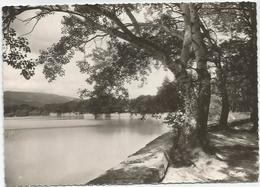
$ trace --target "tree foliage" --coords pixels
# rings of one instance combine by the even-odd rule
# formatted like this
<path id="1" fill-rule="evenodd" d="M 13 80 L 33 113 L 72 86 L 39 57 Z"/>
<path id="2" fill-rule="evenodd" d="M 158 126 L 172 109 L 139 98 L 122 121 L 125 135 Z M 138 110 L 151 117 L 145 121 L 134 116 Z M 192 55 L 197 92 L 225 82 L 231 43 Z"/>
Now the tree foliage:
<path id="1" fill-rule="evenodd" d="M 173 112 L 179 109 L 179 110 L 183 110 L 183 101 L 178 92 L 177 87 L 175 82 L 172 82 L 166 77 L 161 87 L 159 87 L 156 95 L 155 96 L 147 95 L 142 95 L 136 98 L 129 101 L 129 111 L 132 113 L 139 113 L 144 115 L 147 114 L 156 114 L 168 112 Z"/>
<path id="2" fill-rule="evenodd" d="M 4 32 L 3 39 L 4 37 L 3 60 L 4 62 L 16 69 L 21 69 L 21 75 L 22 75 L 27 79 L 34 75 L 34 72 L 36 64 L 33 60 L 28 58 L 28 54 L 31 52 L 27 38 L 23 37 L 17 37 L 16 32 L 15 30 L 11 28 L 8 32 Z"/>
<path id="3" fill-rule="evenodd" d="M 256 50 L 256 37 L 255 32 L 256 28 L 255 13 L 255 3 L 174 3 L 169 4 L 138 4 L 132 5 L 128 4 L 94 5 L 62 5 L 5 7 L 3 16 L 4 32 L 14 40 L 16 35 L 10 35 L 10 26 L 19 14 L 29 10 L 39 10 L 29 20 L 40 19 L 44 16 L 58 12 L 64 13 L 62 35 L 59 41 L 46 50 L 42 51 L 36 63 L 44 64 L 44 74 L 49 81 L 55 80 L 59 76 L 65 76 L 63 66 L 71 61 L 76 50 L 85 53 L 85 58 L 77 63 L 82 73 L 88 74 L 87 82 L 94 85 L 94 91 L 82 90 L 82 96 L 88 96 L 92 101 L 113 102 L 113 98 L 123 100 L 128 96 L 127 91 L 124 87 L 124 83 L 134 80 L 145 80 L 145 76 L 149 74 L 149 70 L 152 65 L 157 67 L 161 65 L 170 70 L 175 76 L 177 87 L 181 92 L 185 114 L 189 116 L 183 124 L 179 141 L 179 145 L 186 146 L 186 142 L 199 142 L 204 147 L 208 147 L 207 134 L 207 126 L 211 89 L 211 76 L 208 69 L 209 61 L 213 61 L 221 49 L 218 40 L 218 33 L 226 35 L 230 33 L 234 40 L 244 39 L 244 44 L 248 44 Z M 222 61 L 247 60 L 252 68 L 256 62 L 256 55 L 249 58 L 238 58 L 247 53 L 241 49 L 237 55 L 235 51 L 230 50 L 224 45 L 239 47 L 240 43 L 230 41 L 223 44 L 223 53 L 228 53 L 220 57 L 220 64 L 223 65 Z M 106 44 L 104 48 L 96 48 L 91 52 L 86 46 L 87 42 L 95 41 L 102 38 Z M 231 62 L 225 65 L 236 69 L 228 79 L 232 80 L 235 76 L 235 72 L 244 67 Z M 250 84 L 255 85 L 255 71 L 254 76 L 250 76 Z M 166 96 L 168 89 L 161 88 L 160 94 Z M 140 98 L 145 103 L 153 97 Z M 19 49 L 19 45 L 14 45 L 15 50 Z M 188 136 L 197 138 L 196 140 L 188 138 Z M 6 42 L 8 47 L 10 43 Z"/>

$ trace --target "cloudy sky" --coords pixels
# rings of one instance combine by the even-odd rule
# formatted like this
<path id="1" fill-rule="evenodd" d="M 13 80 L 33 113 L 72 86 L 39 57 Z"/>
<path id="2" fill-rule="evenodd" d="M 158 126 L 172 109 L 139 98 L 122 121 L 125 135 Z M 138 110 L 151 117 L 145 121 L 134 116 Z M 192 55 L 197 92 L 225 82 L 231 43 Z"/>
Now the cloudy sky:
<path id="1" fill-rule="evenodd" d="M 83 59 L 83 54 L 79 53 L 76 53 L 73 59 L 70 63 L 65 66 L 66 75 L 63 77 L 59 77 L 54 81 L 50 83 L 47 81 L 42 73 L 42 66 L 37 66 L 35 74 L 30 80 L 26 80 L 20 75 L 20 71 L 14 69 L 8 65 L 4 64 L 3 69 L 3 74 L 4 90 L 21 91 L 27 91 L 38 92 L 51 93 L 68 96 L 78 97 L 77 92 L 79 88 L 91 88 L 85 81 L 86 75 L 79 73 L 79 70 L 75 63 L 77 61 Z M 59 13 L 55 13 L 57 14 L 49 16 L 40 21 L 35 28 L 31 34 L 25 36 L 27 36 L 29 40 L 32 52 L 31 57 L 36 58 L 39 54 L 39 49 L 45 49 L 53 43 L 57 42 L 61 35 L 61 21 L 63 14 Z M 157 93 L 157 88 L 160 86 L 166 75 L 171 79 L 173 79 L 173 76 L 171 72 L 166 72 L 162 68 L 156 71 L 155 68 L 148 78 L 147 82 L 144 86 L 140 88 L 140 82 L 134 82 L 130 85 L 126 85 L 129 91 L 130 97 L 133 98 L 138 96 L 142 94 L 149 94 L 153 95 Z M 18 21 L 14 23 L 14 27 L 17 31 L 19 36 L 29 32 L 33 28 L 33 23 L 25 25 L 24 23 Z M 32 12 L 21 15 L 19 18 L 23 19 L 32 15 Z M 89 44 L 89 52 L 93 48 L 92 44 Z"/>

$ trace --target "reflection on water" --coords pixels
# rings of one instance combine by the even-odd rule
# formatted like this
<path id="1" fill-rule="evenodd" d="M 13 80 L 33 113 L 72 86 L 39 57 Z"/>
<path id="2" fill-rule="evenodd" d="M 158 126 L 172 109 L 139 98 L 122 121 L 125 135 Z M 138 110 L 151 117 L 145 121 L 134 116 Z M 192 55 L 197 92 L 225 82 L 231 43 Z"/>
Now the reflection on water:
<path id="1" fill-rule="evenodd" d="M 31 184 L 83 184 L 104 172 L 105 170 L 115 166 L 129 155 L 133 153 L 142 147 L 150 141 L 168 130 L 166 126 L 157 121 L 149 120 L 143 121 L 134 119 L 114 120 L 34 120 L 16 120 L 5 120 L 5 177 L 7 186 Z M 43 128 L 45 125 L 49 127 L 55 122 L 55 128 Z M 69 123 L 75 127 L 68 127 Z M 19 126 L 19 128 L 13 128 Z"/>

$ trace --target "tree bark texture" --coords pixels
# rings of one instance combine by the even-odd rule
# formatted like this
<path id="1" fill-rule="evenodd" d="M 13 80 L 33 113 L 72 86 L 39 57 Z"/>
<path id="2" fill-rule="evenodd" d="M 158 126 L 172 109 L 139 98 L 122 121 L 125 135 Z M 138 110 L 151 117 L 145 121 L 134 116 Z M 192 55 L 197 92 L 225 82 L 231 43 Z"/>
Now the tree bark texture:
<path id="1" fill-rule="evenodd" d="M 198 92 L 197 102 L 198 106 L 196 123 L 198 134 L 197 134 L 201 144 L 204 149 L 208 149 L 207 126 L 209 110 L 211 92 L 210 75 L 207 68 L 207 50 L 205 45 L 203 41 L 202 35 L 200 29 L 200 22 L 196 7 L 194 4 L 189 4 L 190 8 L 191 20 L 192 30 L 191 28 L 192 36 L 192 47 L 195 53 L 195 60 L 197 64 L 197 69 L 199 85 Z"/>
<path id="2" fill-rule="evenodd" d="M 229 109 L 229 105 L 228 96 L 226 90 L 226 88 L 224 92 L 223 90 L 224 93 L 221 94 L 221 101 L 222 105 L 221 108 L 221 112 L 219 122 L 219 126 L 224 129 L 228 128 L 228 121 Z"/>
<path id="3" fill-rule="evenodd" d="M 190 159 L 185 157 L 189 156 L 192 149 L 197 146 L 201 146 L 205 151 L 208 151 L 207 125 L 209 109 L 211 91 L 210 80 L 210 75 L 207 68 L 207 52 L 205 44 L 203 42 L 202 34 L 200 30 L 200 22 L 195 4 L 191 3 L 189 4 L 181 4 L 181 8 L 183 12 L 184 24 L 185 24 L 183 45 L 181 57 L 182 64 L 184 67 L 181 73 L 175 76 L 177 81 L 178 85 L 182 84 L 182 93 L 184 100 L 185 107 L 185 112 L 187 116 L 187 120 L 183 125 L 182 129 L 177 129 L 180 134 L 176 137 L 178 137 L 178 145 L 174 147 L 176 148 L 175 155 L 181 155 L 185 159 Z M 190 73 L 188 73 L 186 68 L 190 60 L 191 53 L 194 53 L 195 57 L 196 71 L 196 81 L 193 77 Z M 194 87 L 193 83 L 195 80 L 197 83 Z"/>
<path id="4" fill-rule="evenodd" d="M 227 129 L 228 127 L 228 117 L 230 109 L 229 99 L 228 96 L 227 83 L 227 79 L 225 73 L 223 72 L 223 68 L 220 61 L 220 57 L 219 60 L 219 61 L 215 63 L 216 67 L 218 68 L 217 72 L 218 82 L 219 80 L 218 87 L 218 88 L 221 93 L 221 110 L 219 122 L 219 127 L 222 129 Z"/>
<path id="5" fill-rule="evenodd" d="M 251 24 L 249 25 L 251 29 L 250 35 L 251 39 L 250 44 L 251 42 L 252 50 L 252 59 L 250 63 L 250 73 L 249 71 L 250 78 L 250 82 L 252 87 L 251 106 L 251 119 L 253 123 L 252 131 L 257 133 L 258 131 L 258 100 L 257 95 L 258 91 L 257 86 L 258 81 L 257 80 L 257 32 L 256 9 L 256 3 L 251 3 L 249 9 L 250 7 L 249 15 Z"/>

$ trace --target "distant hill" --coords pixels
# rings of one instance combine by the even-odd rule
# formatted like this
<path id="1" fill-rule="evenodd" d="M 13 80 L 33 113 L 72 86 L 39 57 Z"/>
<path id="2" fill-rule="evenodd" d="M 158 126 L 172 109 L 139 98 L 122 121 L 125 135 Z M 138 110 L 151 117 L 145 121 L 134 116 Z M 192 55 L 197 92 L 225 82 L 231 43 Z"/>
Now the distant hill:
<path id="1" fill-rule="evenodd" d="M 42 106 L 46 104 L 54 104 L 65 103 L 74 100 L 78 100 L 78 99 L 70 97 L 62 96 L 54 94 L 41 93 L 31 92 L 25 92 L 9 91 L 5 91 L 4 94 L 4 104 L 5 106 L 9 106 L 25 104 L 32 106 L 38 106 L 36 107 Z"/>

